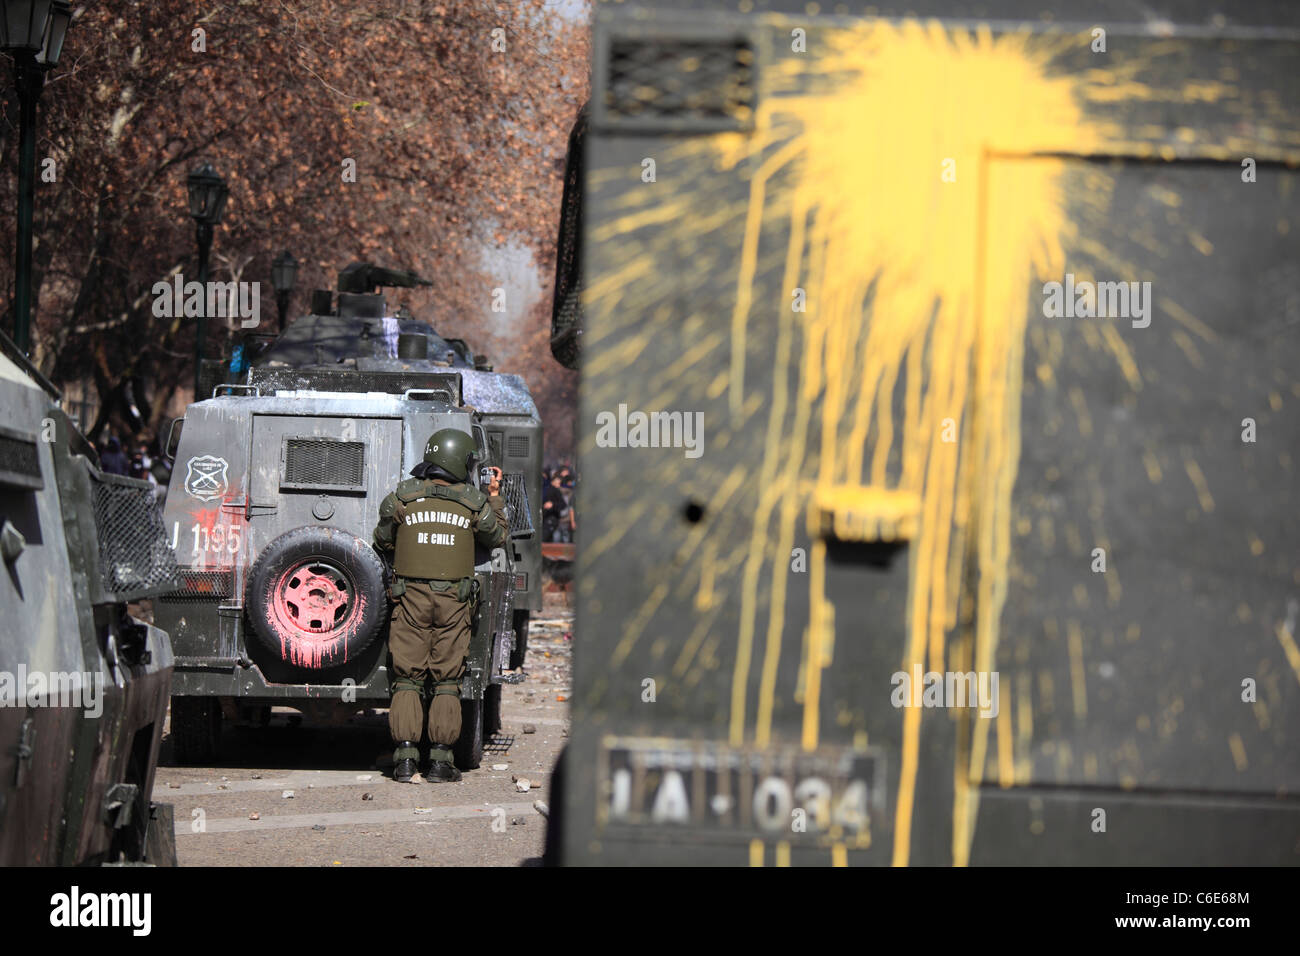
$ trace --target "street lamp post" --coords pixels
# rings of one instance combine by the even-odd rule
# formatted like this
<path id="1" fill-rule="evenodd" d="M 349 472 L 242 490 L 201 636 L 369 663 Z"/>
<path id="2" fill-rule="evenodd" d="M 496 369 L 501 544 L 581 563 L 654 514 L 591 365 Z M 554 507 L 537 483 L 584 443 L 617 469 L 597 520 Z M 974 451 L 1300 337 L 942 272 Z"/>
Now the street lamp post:
<path id="1" fill-rule="evenodd" d="M 36 105 L 44 84 L 45 72 L 57 64 L 71 16 L 71 5 L 63 0 L 4 0 L 0 20 L 0 48 L 13 57 L 15 84 L 19 96 L 20 112 L 19 178 L 15 282 L 14 342 L 25 355 L 28 350 L 31 306 L 35 154 Z"/>
<path id="2" fill-rule="evenodd" d="M 204 162 L 190 173 L 187 179 L 190 217 L 195 220 L 199 257 L 199 272 L 198 281 L 203 294 L 196 328 L 194 386 L 195 401 L 200 401 L 204 397 L 200 394 L 203 354 L 206 331 L 208 260 L 215 225 L 220 224 L 229 188 L 208 162 Z"/>
<path id="3" fill-rule="evenodd" d="M 279 318 L 279 332 L 283 333 L 285 326 L 285 320 L 294 286 L 298 263 L 286 249 L 273 260 L 271 269 L 272 283 L 276 296 Z"/>

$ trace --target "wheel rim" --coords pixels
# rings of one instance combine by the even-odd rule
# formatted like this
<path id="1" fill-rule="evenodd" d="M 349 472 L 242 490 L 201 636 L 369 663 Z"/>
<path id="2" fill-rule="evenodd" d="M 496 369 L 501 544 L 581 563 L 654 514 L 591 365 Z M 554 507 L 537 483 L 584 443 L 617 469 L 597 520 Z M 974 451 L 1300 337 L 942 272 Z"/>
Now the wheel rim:
<path id="1" fill-rule="evenodd" d="M 334 563 L 320 558 L 308 558 L 297 561 L 281 574 L 272 589 L 269 605 L 271 622 L 282 637 L 282 650 L 287 652 L 287 657 L 296 658 L 292 648 L 284 645 L 310 644 L 323 648 L 342 638 L 353 625 L 360 611 L 355 582 L 350 574 Z"/>

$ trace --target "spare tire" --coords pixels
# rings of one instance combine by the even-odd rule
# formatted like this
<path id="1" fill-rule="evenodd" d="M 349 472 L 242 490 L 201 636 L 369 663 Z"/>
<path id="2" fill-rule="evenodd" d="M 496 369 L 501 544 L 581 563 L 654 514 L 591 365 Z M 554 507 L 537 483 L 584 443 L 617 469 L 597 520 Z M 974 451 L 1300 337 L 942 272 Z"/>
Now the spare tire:
<path id="1" fill-rule="evenodd" d="M 324 670 L 357 658 L 381 633 L 388 608 L 385 567 L 371 547 L 360 538 L 336 528 L 306 526 L 285 533 L 268 544 L 252 566 L 246 590 L 246 609 L 254 633 L 263 646 L 291 666 L 312 670 Z"/>

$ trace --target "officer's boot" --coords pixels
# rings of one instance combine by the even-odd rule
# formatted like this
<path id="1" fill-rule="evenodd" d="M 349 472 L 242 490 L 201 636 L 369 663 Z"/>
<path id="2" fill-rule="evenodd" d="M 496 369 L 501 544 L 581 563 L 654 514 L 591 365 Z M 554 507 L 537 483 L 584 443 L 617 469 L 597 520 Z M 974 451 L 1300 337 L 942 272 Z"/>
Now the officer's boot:
<path id="1" fill-rule="evenodd" d="M 430 749 L 430 766 L 424 775 L 426 782 L 435 783 L 460 781 L 462 777 L 461 773 L 454 765 L 452 761 L 452 751 L 448 748 L 435 745 Z"/>
<path id="2" fill-rule="evenodd" d="M 410 783 L 418 770 L 419 750 L 413 741 L 402 741 L 397 746 L 394 752 L 394 778 L 397 782 Z"/>

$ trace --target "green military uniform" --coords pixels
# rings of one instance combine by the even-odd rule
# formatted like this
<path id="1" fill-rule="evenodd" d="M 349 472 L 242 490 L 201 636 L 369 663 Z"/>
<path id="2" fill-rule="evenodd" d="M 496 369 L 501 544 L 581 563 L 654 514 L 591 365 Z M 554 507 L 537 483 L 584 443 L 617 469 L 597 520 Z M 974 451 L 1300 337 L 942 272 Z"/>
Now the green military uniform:
<path id="1" fill-rule="evenodd" d="M 460 736 L 461 722 L 459 687 L 471 635 L 474 603 L 474 541 L 488 548 L 504 547 L 508 534 L 502 498 L 491 497 L 465 482 L 473 446 L 468 434 L 447 428 L 431 437 L 425 455 L 426 468 L 417 467 L 414 477 L 404 480 L 382 501 L 374 538 L 376 549 L 392 556 L 394 579 L 391 595 L 395 603 L 388 637 L 394 675 L 389 721 L 395 745 L 395 778 L 409 780 L 413 774 L 424 717 L 422 699 L 427 700 L 431 767 L 426 779 L 452 780 L 460 778 L 452 763 L 451 748 Z"/>

